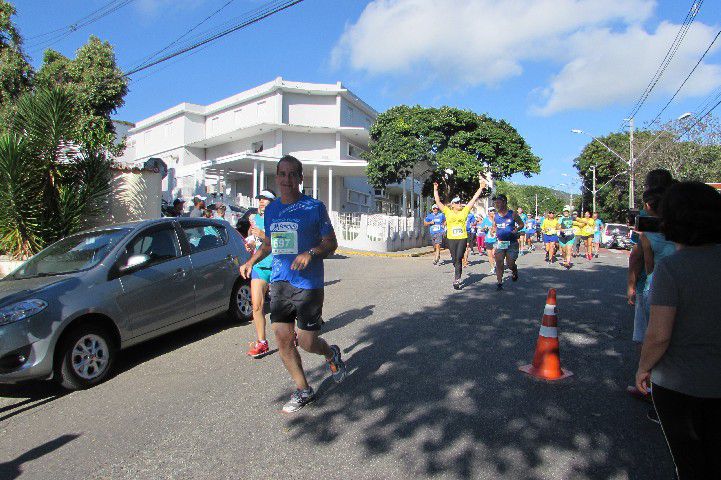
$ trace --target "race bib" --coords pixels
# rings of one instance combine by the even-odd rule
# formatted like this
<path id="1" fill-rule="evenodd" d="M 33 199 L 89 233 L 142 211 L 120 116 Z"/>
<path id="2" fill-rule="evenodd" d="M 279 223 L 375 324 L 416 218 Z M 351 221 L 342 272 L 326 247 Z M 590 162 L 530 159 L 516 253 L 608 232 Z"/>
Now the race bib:
<path id="1" fill-rule="evenodd" d="M 464 232 L 464 231 L 463 227 L 454 227 L 452 230 L 452 235 L 455 236 L 461 236 Z"/>
<path id="2" fill-rule="evenodd" d="M 271 232 L 271 246 L 273 255 L 290 254 L 298 254 L 298 236 L 297 231 L 285 231 L 281 232 Z"/>
<path id="3" fill-rule="evenodd" d="M 431 225 L 430 230 L 431 233 L 439 233 L 441 230 L 441 226 L 439 225 L 433 224 L 435 225 Z"/>
<path id="4" fill-rule="evenodd" d="M 500 241 L 496 242 L 498 243 L 496 248 L 500 250 L 504 250 L 509 248 L 510 242 L 511 241 Z"/>
<path id="5" fill-rule="evenodd" d="M 573 228 L 566 228 L 568 229 L 563 229 L 562 232 L 564 236 L 570 236 L 574 234 L 574 232 Z"/>

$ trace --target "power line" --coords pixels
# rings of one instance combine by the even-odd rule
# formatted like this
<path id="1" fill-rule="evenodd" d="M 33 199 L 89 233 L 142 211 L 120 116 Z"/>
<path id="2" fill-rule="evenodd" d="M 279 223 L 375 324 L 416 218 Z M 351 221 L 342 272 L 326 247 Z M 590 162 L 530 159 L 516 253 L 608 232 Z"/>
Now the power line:
<path id="1" fill-rule="evenodd" d="M 684 39 L 704 0 L 694 0 L 685 18 L 665 56 L 648 85 L 640 97 L 634 105 L 631 112 L 626 118 L 634 118 L 638 112 L 642 107 L 665 72 L 668 66 L 675 55 Z M 626 124 L 625 121 L 620 128 L 624 128 Z"/>
<path id="2" fill-rule="evenodd" d="M 186 47 L 177 50 L 149 63 L 132 69 L 125 73 L 125 76 L 130 76 L 190 51 L 228 35 L 234 32 L 247 27 L 284 10 L 301 3 L 304 0 L 288 0 L 268 11 L 263 12 L 230 28 L 206 38 Z"/>
<path id="3" fill-rule="evenodd" d="M 680 91 L 686 83 L 696 70 L 717 40 L 721 34 L 721 29 L 716 35 L 691 71 L 684 80 L 673 95 L 666 104 L 651 122 L 652 125 L 659 119 L 661 115 L 667 108 L 676 97 Z"/>
<path id="4" fill-rule="evenodd" d="M 136 0 L 112 0 L 104 6 L 77 20 L 73 23 L 63 28 L 55 30 L 59 32 L 45 40 L 41 40 L 29 46 L 29 48 L 37 49 L 40 48 L 46 48 L 58 43 L 75 32 L 91 24 L 96 22 L 134 2 Z M 47 32 L 36 37 L 49 35 L 54 32 Z"/>
<path id="5" fill-rule="evenodd" d="M 153 58 L 166 51 L 176 44 L 203 24 L 219 13 L 236 0 L 228 0 L 220 7 L 214 11 L 209 15 L 164 47 L 148 56 L 147 56 L 138 64 L 135 66 L 141 66 Z"/>

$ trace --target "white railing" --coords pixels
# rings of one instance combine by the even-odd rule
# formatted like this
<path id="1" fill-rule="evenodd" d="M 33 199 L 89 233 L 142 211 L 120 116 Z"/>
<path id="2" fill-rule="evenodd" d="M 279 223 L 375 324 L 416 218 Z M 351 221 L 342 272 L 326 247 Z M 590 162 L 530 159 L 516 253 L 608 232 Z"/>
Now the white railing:
<path id="1" fill-rule="evenodd" d="M 390 252 L 429 245 L 430 239 L 420 220 L 413 217 L 401 217 L 382 214 L 348 213 L 331 212 L 330 214 L 339 244 L 343 247 L 372 251 L 385 252 Z"/>

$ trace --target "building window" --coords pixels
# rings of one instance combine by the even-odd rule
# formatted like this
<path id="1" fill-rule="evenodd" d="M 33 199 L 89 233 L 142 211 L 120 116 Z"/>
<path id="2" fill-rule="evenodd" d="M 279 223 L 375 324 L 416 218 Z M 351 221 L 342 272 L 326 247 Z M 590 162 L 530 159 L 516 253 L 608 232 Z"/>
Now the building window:
<path id="1" fill-rule="evenodd" d="M 348 143 L 348 145 L 347 154 L 352 157 L 357 158 L 362 158 L 362 154 L 365 150 L 357 146 L 350 143 Z"/>
<path id="2" fill-rule="evenodd" d="M 374 195 L 377 197 L 384 197 L 385 195 L 385 193 L 384 189 L 375 189 L 374 191 Z"/>
<path id="3" fill-rule="evenodd" d="M 263 141 L 256 141 L 258 142 L 253 142 L 251 145 L 251 149 L 252 153 L 259 153 L 263 151 Z"/>
<path id="4" fill-rule="evenodd" d="M 347 202 L 356 205 L 362 206 L 366 206 L 370 204 L 370 196 L 369 194 L 352 190 L 347 190 Z"/>

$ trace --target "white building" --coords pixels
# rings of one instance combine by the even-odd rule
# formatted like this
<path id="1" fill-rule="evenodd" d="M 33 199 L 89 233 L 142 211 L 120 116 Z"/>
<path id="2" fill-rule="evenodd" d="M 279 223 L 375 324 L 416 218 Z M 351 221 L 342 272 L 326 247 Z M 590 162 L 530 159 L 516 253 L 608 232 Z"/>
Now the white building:
<path id="1" fill-rule="evenodd" d="M 256 194 L 264 188 L 275 188 L 275 172 L 278 159 L 287 154 L 297 157 L 304 164 L 304 193 L 324 201 L 333 219 L 361 225 L 360 219 L 345 214 L 381 212 L 398 215 L 405 213 L 400 231 L 406 230 L 405 216 L 416 217 L 421 203 L 419 182 L 409 180 L 400 185 L 390 186 L 382 191 L 376 191 L 366 182 L 365 169 L 368 163 L 359 156 L 368 146 L 370 128 L 378 113 L 341 84 L 318 84 L 286 81 L 280 78 L 206 106 L 183 103 L 138 122 L 128 131 L 127 148 L 120 160 L 141 164 L 151 157 L 161 158 L 168 167 L 168 174 L 163 183 L 163 197 L 169 201 L 177 197 L 189 198 L 197 194 L 210 194 L 220 201 L 243 206 L 252 205 Z"/>

